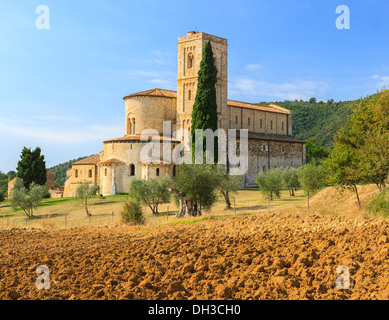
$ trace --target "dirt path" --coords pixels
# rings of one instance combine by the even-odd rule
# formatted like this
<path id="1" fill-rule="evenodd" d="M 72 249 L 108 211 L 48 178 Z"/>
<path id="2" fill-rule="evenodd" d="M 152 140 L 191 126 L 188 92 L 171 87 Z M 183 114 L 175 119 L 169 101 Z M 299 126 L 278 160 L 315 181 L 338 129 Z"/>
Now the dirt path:
<path id="1" fill-rule="evenodd" d="M 24 230 L 9 230 L 0 232 L 0 299 L 6 299 L 320 299 L 389 299 L 389 227 L 385 221 L 351 217 L 340 217 L 298 214 L 272 214 L 227 219 L 190 225 L 170 225 L 155 227 L 81 228 L 51 232 Z M 38 290 L 35 285 L 37 275 L 35 271 L 38 265 L 47 265 L 50 270 L 50 289 Z M 347 290 L 338 289 L 335 284 L 337 277 L 336 268 L 341 265 L 348 266 L 351 278 L 351 287 Z"/>

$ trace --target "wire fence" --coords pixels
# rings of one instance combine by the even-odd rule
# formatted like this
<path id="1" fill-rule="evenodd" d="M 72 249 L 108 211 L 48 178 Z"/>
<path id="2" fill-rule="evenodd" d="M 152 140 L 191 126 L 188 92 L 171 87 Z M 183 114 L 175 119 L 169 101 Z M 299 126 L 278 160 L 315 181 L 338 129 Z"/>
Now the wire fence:
<path id="1" fill-rule="evenodd" d="M 73 215 L 65 213 L 57 214 L 38 215 L 30 218 L 21 216 L 4 216 L 0 218 L 0 229 L 21 228 L 55 229 L 59 229 L 86 226 L 112 226 L 121 222 L 121 216 L 112 212 L 108 213 L 95 214 L 88 217 L 86 215 Z"/>

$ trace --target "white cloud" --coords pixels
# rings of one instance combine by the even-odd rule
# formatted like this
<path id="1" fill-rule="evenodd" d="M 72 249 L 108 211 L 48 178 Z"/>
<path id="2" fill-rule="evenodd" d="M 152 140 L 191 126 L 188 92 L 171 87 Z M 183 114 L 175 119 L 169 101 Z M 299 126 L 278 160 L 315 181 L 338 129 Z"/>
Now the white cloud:
<path id="1" fill-rule="evenodd" d="M 174 63 L 175 65 L 175 58 L 176 60 L 175 53 L 171 52 L 164 52 L 159 50 L 155 50 L 150 53 L 151 57 L 146 58 L 145 61 L 146 62 L 154 64 L 158 64 L 161 65 Z"/>
<path id="2" fill-rule="evenodd" d="M 63 145 L 77 145 L 89 142 L 102 141 L 106 139 L 115 138 L 123 135 L 123 129 L 121 123 L 105 125 L 82 125 L 88 121 L 80 119 L 72 119 L 68 117 L 54 116 L 43 117 L 39 116 L 29 121 L 24 121 L 24 119 L 6 118 L 0 118 L 0 132 L 9 139 L 23 139 L 23 141 L 31 141 L 54 145 L 62 144 Z M 55 123 L 47 121 L 55 119 Z M 60 125 L 58 124 L 66 124 L 67 126 Z M 75 122 L 78 122 L 77 126 Z"/>
<path id="3" fill-rule="evenodd" d="M 249 64 L 245 66 L 245 69 L 252 71 L 257 70 L 263 67 L 262 66 L 261 64 Z"/>
<path id="4" fill-rule="evenodd" d="M 300 99 L 307 100 L 312 97 L 323 96 L 328 87 L 326 83 L 302 80 L 296 80 L 292 82 L 276 83 L 265 82 L 245 77 L 237 78 L 230 83 L 230 88 L 229 93 L 233 95 L 244 95 L 259 100 L 291 100 Z"/>
<path id="5" fill-rule="evenodd" d="M 370 76 L 370 78 L 377 81 L 376 87 L 377 85 L 378 89 L 380 89 L 385 86 L 388 87 L 389 85 L 389 76 L 384 75 L 382 76 L 377 74 L 373 74 L 375 75 Z"/>

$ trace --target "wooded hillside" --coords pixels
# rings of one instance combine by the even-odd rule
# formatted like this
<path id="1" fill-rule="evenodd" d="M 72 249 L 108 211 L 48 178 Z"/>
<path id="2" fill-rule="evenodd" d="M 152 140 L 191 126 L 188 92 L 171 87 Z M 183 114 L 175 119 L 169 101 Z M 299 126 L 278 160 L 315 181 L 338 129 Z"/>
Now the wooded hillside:
<path id="1" fill-rule="evenodd" d="M 324 146 L 332 146 L 334 141 L 333 137 L 346 122 L 348 116 L 352 114 L 353 105 L 358 101 L 343 101 L 335 102 L 331 99 L 326 102 L 320 101 L 318 103 L 314 97 L 308 101 L 299 100 L 291 101 L 287 100 L 283 101 L 276 101 L 272 103 L 288 109 L 292 111 L 293 131 L 293 135 L 298 138 L 303 140 L 307 140 L 315 137 L 318 144 Z M 261 102 L 258 104 L 265 105 L 271 104 L 268 102 Z"/>

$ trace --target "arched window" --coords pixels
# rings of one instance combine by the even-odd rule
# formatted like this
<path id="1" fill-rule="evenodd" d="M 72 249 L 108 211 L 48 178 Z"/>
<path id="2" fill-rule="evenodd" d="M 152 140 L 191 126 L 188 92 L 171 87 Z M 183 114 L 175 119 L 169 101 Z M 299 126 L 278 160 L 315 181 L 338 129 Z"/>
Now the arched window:
<path id="1" fill-rule="evenodd" d="M 104 173 L 105 176 L 107 176 L 107 172 L 108 174 L 107 168 L 105 168 Z"/>
<path id="2" fill-rule="evenodd" d="M 132 127 L 132 134 L 135 134 L 135 118 L 133 118 Z"/>
<path id="3" fill-rule="evenodd" d="M 160 174 L 160 169 L 158 168 L 156 168 L 156 176 L 159 176 Z"/>
<path id="4" fill-rule="evenodd" d="M 189 90 L 188 93 L 188 99 L 190 102 L 191 98 L 191 90 Z"/>
<path id="5" fill-rule="evenodd" d="M 135 176 L 135 166 L 136 165 L 132 164 L 130 166 L 130 176 Z"/>
<path id="6" fill-rule="evenodd" d="M 75 178 L 78 178 L 78 170 L 76 168 L 75 173 Z"/>
<path id="7" fill-rule="evenodd" d="M 189 53 L 187 57 L 187 68 L 190 69 L 193 67 L 193 57 L 192 53 Z"/>

